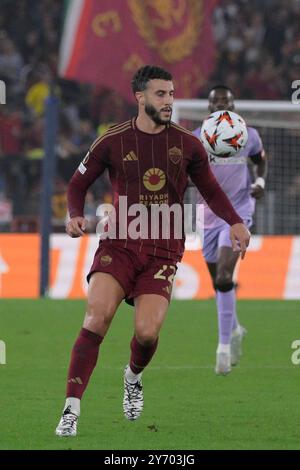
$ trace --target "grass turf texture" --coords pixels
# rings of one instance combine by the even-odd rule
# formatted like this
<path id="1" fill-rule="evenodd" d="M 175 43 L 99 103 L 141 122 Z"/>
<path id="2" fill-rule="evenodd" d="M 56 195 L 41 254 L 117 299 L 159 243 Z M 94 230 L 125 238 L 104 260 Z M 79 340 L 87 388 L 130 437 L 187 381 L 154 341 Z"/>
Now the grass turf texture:
<path id="1" fill-rule="evenodd" d="M 126 421 L 122 412 L 123 386 L 123 368 L 129 357 L 129 344 L 132 334 L 133 308 L 122 305 L 101 348 L 99 360 L 83 400 L 78 437 L 66 439 L 55 437 L 54 431 L 59 419 L 64 401 L 65 383 L 70 351 L 81 325 L 85 304 L 81 301 L 29 300 L 0 300 L 0 340 L 5 341 L 7 350 L 7 365 L 0 365 L 0 449 L 254 449 L 300 449 L 299 428 L 299 366 L 291 364 L 291 343 L 300 337 L 299 301 L 239 301 L 238 306 L 240 321 L 249 331 L 243 345 L 244 353 L 240 364 L 226 378 L 214 375 L 217 328 L 214 301 L 173 301 L 161 333 L 158 351 L 143 377 L 145 404 L 141 418 L 135 422 Z"/>

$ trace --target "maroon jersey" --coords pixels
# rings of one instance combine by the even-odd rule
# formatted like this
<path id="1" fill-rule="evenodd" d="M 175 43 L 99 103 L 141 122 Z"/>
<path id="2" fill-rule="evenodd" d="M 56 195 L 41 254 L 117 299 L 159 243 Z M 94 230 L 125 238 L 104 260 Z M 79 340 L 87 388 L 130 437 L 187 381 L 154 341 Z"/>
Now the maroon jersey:
<path id="1" fill-rule="evenodd" d="M 156 134 L 149 134 L 141 131 L 136 127 L 135 118 L 122 124 L 110 128 L 103 136 L 98 138 L 92 145 L 89 152 L 71 179 L 68 189 L 68 202 L 70 217 L 83 216 L 85 196 L 88 188 L 107 168 L 110 176 L 114 191 L 114 205 L 118 216 L 119 196 L 127 196 L 128 207 L 134 204 L 142 204 L 147 207 L 148 212 L 152 204 L 166 204 L 170 206 L 177 203 L 182 207 L 184 194 L 188 181 L 189 176 L 209 206 L 215 213 L 230 225 L 243 222 L 240 218 L 223 192 L 210 169 L 206 152 L 200 141 L 190 132 L 174 123 L 167 124 L 164 130 Z M 177 260 L 181 259 L 184 249 L 184 235 L 179 239 L 175 239 L 171 228 L 169 239 L 155 238 L 121 239 L 117 230 L 116 239 L 109 241 L 117 246 L 152 255 Z"/>

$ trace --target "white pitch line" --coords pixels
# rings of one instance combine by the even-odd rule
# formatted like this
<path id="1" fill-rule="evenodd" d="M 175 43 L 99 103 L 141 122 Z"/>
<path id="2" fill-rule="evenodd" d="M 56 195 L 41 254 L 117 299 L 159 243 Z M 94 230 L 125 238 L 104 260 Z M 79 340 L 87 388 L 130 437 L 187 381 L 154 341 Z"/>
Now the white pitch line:
<path id="1" fill-rule="evenodd" d="M 187 365 L 181 366 L 153 366 L 149 367 L 149 370 L 191 370 L 212 369 L 215 367 L 215 363 L 210 365 L 206 365 L 192 366 Z M 296 365 L 284 366 L 285 365 L 280 366 L 272 365 L 250 366 L 245 366 L 242 365 L 238 366 L 233 366 L 231 370 L 247 369 L 245 370 L 268 369 L 277 369 L 282 370 L 280 369 L 292 370 L 297 367 Z M 107 370 L 123 370 L 123 367 L 100 366 L 100 368 Z"/>

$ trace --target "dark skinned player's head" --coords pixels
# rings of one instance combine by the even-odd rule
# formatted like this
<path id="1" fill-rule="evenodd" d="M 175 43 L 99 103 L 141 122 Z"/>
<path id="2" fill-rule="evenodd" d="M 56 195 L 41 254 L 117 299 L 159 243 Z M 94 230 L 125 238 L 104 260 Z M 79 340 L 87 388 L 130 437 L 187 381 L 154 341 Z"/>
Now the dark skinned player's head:
<path id="1" fill-rule="evenodd" d="M 232 90 L 228 87 L 224 85 L 218 85 L 213 87 L 208 95 L 209 107 L 210 112 L 214 112 L 216 111 L 226 109 L 224 110 L 234 111 L 234 96 Z"/>

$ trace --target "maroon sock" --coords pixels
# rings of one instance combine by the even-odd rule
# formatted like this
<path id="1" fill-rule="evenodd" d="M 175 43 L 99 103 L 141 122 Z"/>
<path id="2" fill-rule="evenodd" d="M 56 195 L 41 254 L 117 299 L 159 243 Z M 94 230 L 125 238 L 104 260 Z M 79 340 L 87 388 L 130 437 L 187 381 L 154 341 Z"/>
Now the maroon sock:
<path id="1" fill-rule="evenodd" d="M 103 337 L 84 328 L 82 328 L 72 350 L 68 376 L 66 396 L 71 397 L 81 398 L 86 388 L 98 358 L 99 347 L 103 339 Z"/>
<path id="2" fill-rule="evenodd" d="M 133 373 L 137 374 L 143 371 L 143 370 L 148 364 L 151 360 L 157 348 L 158 342 L 158 338 L 153 344 L 145 346 L 141 345 L 137 340 L 135 336 L 132 339 L 130 346 L 131 347 L 130 368 Z"/>

